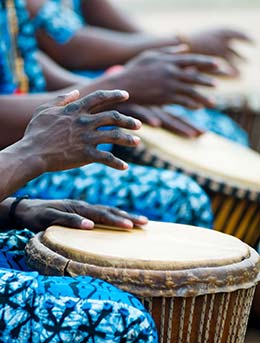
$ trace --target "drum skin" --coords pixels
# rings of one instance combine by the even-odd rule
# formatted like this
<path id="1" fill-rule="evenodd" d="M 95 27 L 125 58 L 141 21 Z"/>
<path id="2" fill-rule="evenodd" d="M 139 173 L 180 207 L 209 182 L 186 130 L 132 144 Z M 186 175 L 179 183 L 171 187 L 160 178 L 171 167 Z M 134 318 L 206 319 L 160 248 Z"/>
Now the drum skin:
<path id="1" fill-rule="evenodd" d="M 91 232 L 55 227 L 49 228 L 45 234 L 41 233 L 35 236 L 29 243 L 26 249 L 27 257 L 29 266 L 47 275 L 88 275 L 102 279 L 136 295 L 152 315 L 155 321 L 159 335 L 159 342 L 166 343 L 243 343 L 249 314 L 256 284 L 259 280 L 260 260 L 259 255 L 251 248 L 233 237 L 209 230 L 194 228 L 178 225 L 151 222 L 146 229 L 148 233 L 139 231 L 106 233 L 101 230 L 95 230 Z M 141 244 L 135 249 L 134 258 L 129 257 L 136 237 Z M 114 249 L 122 245 L 124 241 L 129 241 L 129 247 Z M 154 248 L 153 243 L 162 249 L 152 255 Z M 155 225 L 161 238 L 157 240 L 152 240 L 156 235 Z M 142 240 L 148 243 L 151 247 L 146 249 Z M 172 226 L 172 238 L 167 233 Z M 148 236 L 151 227 L 152 236 Z M 200 238 L 205 235 L 205 242 Z M 157 260 L 162 253 L 162 260 Z M 171 261 L 169 254 L 173 255 Z M 146 254 L 151 258 L 145 258 Z M 165 230 L 167 235 L 163 236 Z M 163 245 L 164 240 L 168 241 Z"/>
<path id="2" fill-rule="evenodd" d="M 194 146 L 195 140 L 185 139 L 188 143 L 182 138 L 158 128 L 150 128 L 145 126 L 140 130 L 139 134 L 144 144 L 135 149 L 127 148 L 122 149 L 118 147 L 113 151 L 119 157 L 134 163 L 177 171 L 181 172 L 193 178 L 207 193 L 211 199 L 214 218 L 214 229 L 221 232 L 233 235 L 255 248 L 260 238 L 260 155 L 248 149 L 241 147 L 236 144 L 215 135 L 207 133 L 209 144 L 212 144 L 212 157 L 210 154 L 210 149 L 206 148 L 207 137 L 205 137 L 205 143 L 201 144 L 202 148 L 202 153 L 195 148 L 195 152 L 204 165 L 200 168 L 199 163 L 193 166 L 190 160 L 185 161 L 185 157 L 183 157 L 175 151 L 171 151 L 168 147 L 174 147 L 179 148 L 178 142 L 185 147 L 183 151 L 187 157 L 187 146 L 190 144 L 191 153 Z M 231 147 L 230 151 L 231 159 L 234 158 L 237 166 L 234 170 L 234 176 L 232 180 L 232 167 L 224 147 L 230 148 Z M 212 166 L 212 171 L 209 164 L 204 171 L 205 163 L 209 157 L 211 158 Z M 223 151 L 223 161 L 217 150 L 218 140 L 220 145 L 220 151 Z M 215 164 L 212 158 L 216 151 L 218 154 L 216 159 L 220 162 Z M 221 167 L 228 163 L 227 172 Z M 240 176 L 240 168 L 243 169 Z M 254 169 L 257 164 L 257 171 Z M 240 157 L 240 167 L 238 162 Z M 234 146 L 234 152 L 231 150 Z M 160 142 L 160 147 L 157 142 Z"/>

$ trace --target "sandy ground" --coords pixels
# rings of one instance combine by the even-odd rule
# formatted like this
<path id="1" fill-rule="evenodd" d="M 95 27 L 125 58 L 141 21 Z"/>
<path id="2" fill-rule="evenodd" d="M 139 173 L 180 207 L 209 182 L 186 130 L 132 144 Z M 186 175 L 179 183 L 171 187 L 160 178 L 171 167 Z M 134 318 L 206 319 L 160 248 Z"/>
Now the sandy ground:
<path id="1" fill-rule="evenodd" d="M 245 94 L 260 93 L 260 0 L 246 1 L 241 0 L 233 1 L 234 6 L 230 6 L 231 1 L 229 1 L 229 6 L 223 8 L 223 4 L 228 2 L 223 0 L 206 1 L 207 6 L 202 7 L 203 0 L 198 1 L 198 8 L 194 8 L 195 0 L 182 0 L 182 7 L 180 1 L 174 0 L 122 0 L 121 5 L 127 9 L 127 13 L 132 14 L 144 29 L 151 31 L 157 34 L 186 33 L 206 28 L 219 27 L 229 27 L 242 29 L 252 36 L 255 44 L 251 46 L 237 45 L 237 48 L 248 58 L 248 63 L 241 64 L 242 73 L 240 79 L 233 81 L 219 81 L 218 92 L 243 93 Z M 259 331 L 249 330 L 247 337 L 246 343 L 260 343 L 260 323 L 259 326 Z M 176 1 L 178 6 L 174 6 Z M 219 7 L 215 5 L 219 2 Z M 185 7 L 185 3 L 190 5 Z M 250 3 L 251 8 L 248 7 Z"/>

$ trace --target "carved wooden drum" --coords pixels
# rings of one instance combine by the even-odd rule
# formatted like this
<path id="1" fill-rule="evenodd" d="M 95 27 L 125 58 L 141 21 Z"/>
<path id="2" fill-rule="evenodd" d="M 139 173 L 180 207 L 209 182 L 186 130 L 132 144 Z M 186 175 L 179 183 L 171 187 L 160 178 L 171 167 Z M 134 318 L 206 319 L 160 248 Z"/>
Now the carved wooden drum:
<path id="1" fill-rule="evenodd" d="M 60 227 L 51 227 L 44 233 L 38 234 L 31 240 L 26 248 L 29 266 L 47 275 L 88 275 L 102 279 L 136 295 L 151 313 L 157 326 L 159 335 L 159 342 L 166 343 L 243 343 L 246 330 L 248 317 L 256 285 L 259 280 L 260 260 L 259 255 L 250 247 L 236 238 L 216 231 L 168 223 L 150 222 L 146 227 L 127 231 L 117 231 L 102 229 L 96 229 L 88 231 L 78 230 Z"/>
<path id="2" fill-rule="evenodd" d="M 214 228 L 219 231 L 233 235 L 252 246 L 256 245 L 260 238 L 260 154 L 250 149 L 241 146 L 213 133 L 207 132 L 196 138 L 186 138 L 173 134 L 163 129 L 144 126 L 138 133 L 144 145 L 130 151 L 126 149 L 124 154 L 120 154 L 120 149 L 116 154 L 125 159 L 131 155 L 131 162 L 162 168 L 180 171 L 194 178 L 205 190 L 211 198 L 214 217 Z"/>

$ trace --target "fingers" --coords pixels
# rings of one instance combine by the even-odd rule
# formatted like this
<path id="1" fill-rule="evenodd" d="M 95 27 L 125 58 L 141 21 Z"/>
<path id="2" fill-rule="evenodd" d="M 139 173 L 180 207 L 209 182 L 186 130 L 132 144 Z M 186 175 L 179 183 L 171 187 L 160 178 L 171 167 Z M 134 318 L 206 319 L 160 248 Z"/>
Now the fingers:
<path id="1" fill-rule="evenodd" d="M 159 116 L 162 123 L 162 127 L 170 131 L 171 132 L 176 133 L 182 136 L 191 138 L 200 136 L 203 132 L 203 131 L 199 129 L 187 121 L 183 119 L 165 111 L 166 110 L 159 108 L 155 109 L 158 113 L 158 117 Z"/>
<path id="2" fill-rule="evenodd" d="M 54 103 L 54 105 L 59 106 L 64 106 L 79 99 L 80 95 L 79 91 L 78 90 L 74 90 L 64 95 L 61 95 L 57 97 Z"/>
<path id="3" fill-rule="evenodd" d="M 154 113 L 152 108 L 150 107 L 146 107 L 133 104 L 128 104 L 123 107 L 122 113 L 123 112 L 127 115 L 129 115 L 140 120 L 142 122 L 154 127 L 160 127 L 161 125 L 160 119 L 157 117 L 156 113 Z"/>
<path id="4" fill-rule="evenodd" d="M 74 90 L 64 95 L 60 95 L 55 98 L 47 103 L 44 104 L 38 107 L 38 112 L 40 112 L 50 107 L 57 106 L 64 106 L 70 103 L 75 101 L 79 98 L 80 94 L 78 90 Z"/>
<path id="5" fill-rule="evenodd" d="M 177 54 L 181 54 L 189 52 L 190 49 L 188 45 L 184 44 L 182 44 L 178 45 L 173 47 L 173 46 L 164 47 L 157 50 L 165 54 L 173 55 Z"/>
<path id="6" fill-rule="evenodd" d="M 109 111 L 107 112 L 99 113 L 95 115 L 93 115 L 93 122 L 96 128 L 100 127 L 109 126 L 115 126 L 132 130 L 137 130 L 141 128 L 142 124 L 139 120 L 130 117 L 122 114 L 116 111 Z"/>
<path id="7" fill-rule="evenodd" d="M 229 39 L 234 39 L 243 41 L 251 43 L 253 42 L 252 38 L 250 37 L 246 34 L 242 32 L 237 30 L 225 29 L 226 30 L 222 30 L 221 33 L 224 37 L 224 38 Z"/>
<path id="8" fill-rule="evenodd" d="M 138 216 L 132 215 L 118 209 L 105 206 L 95 205 L 94 206 L 81 202 L 80 201 L 79 205 L 74 206 L 74 210 L 81 215 L 91 219 L 95 224 L 99 224 L 117 227 L 131 229 L 135 225 L 145 225 L 148 221 L 146 217 L 142 216 Z"/>
<path id="9" fill-rule="evenodd" d="M 82 98 L 76 102 L 75 103 L 78 107 L 79 108 L 86 111 L 90 113 L 92 113 L 103 110 L 112 105 L 115 104 L 128 100 L 129 96 L 129 94 L 125 91 L 121 90 L 105 91 L 100 90 Z M 73 113 L 73 108 L 72 111 Z"/>
<path id="10" fill-rule="evenodd" d="M 109 143 L 125 146 L 131 147 L 135 147 L 140 143 L 140 139 L 139 137 L 130 135 L 125 133 L 118 129 L 112 129 L 114 130 L 104 131 L 100 131 L 96 132 L 95 136 L 91 139 L 93 145 L 94 144 L 95 145 Z"/>
<path id="11" fill-rule="evenodd" d="M 56 210 L 53 210 L 55 216 L 55 220 L 52 223 L 52 225 L 61 225 L 67 227 L 75 228 L 80 229 L 92 229 L 94 226 L 94 222 L 86 218 L 85 218 L 78 214 L 74 213 L 68 213 Z"/>
<path id="12" fill-rule="evenodd" d="M 201 107 L 201 106 L 205 107 L 209 107 L 211 108 L 215 106 L 215 104 L 213 100 L 201 94 L 193 88 L 187 85 L 180 85 L 179 88 L 178 94 L 175 93 L 173 96 L 174 100 L 179 102 L 178 103 L 180 104 L 180 102 L 186 101 L 186 97 L 183 101 L 183 98 L 180 98 L 179 95 L 182 95 L 189 98 L 189 99 L 197 104 L 197 108 Z M 191 102 L 190 105 L 193 106 L 193 105 Z"/>
<path id="13" fill-rule="evenodd" d="M 177 64 L 180 67 L 184 68 L 192 66 L 196 67 L 198 70 L 205 71 L 211 70 L 215 71 L 219 66 L 219 62 L 217 58 L 210 57 L 203 55 L 189 54 L 185 54 L 183 55 L 178 55 L 174 56 L 173 63 Z"/>
<path id="14" fill-rule="evenodd" d="M 112 168 L 120 170 L 125 170 L 128 168 L 128 164 L 120 159 L 114 156 L 112 153 L 108 152 L 100 151 L 95 149 L 91 152 L 93 162 L 96 162 L 104 164 Z M 89 151 L 88 150 L 87 154 L 91 153 Z"/>
<path id="15" fill-rule="evenodd" d="M 245 62 L 247 61 L 245 57 L 244 57 L 240 54 L 234 49 L 230 48 L 227 48 L 227 59 L 229 60 L 233 60 L 235 59 Z"/>
<path id="16" fill-rule="evenodd" d="M 180 81 L 188 83 L 193 84 L 210 87 L 214 87 L 215 86 L 215 82 L 209 77 L 193 70 L 181 70 L 176 74 L 179 76 L 177 76 Z"/>

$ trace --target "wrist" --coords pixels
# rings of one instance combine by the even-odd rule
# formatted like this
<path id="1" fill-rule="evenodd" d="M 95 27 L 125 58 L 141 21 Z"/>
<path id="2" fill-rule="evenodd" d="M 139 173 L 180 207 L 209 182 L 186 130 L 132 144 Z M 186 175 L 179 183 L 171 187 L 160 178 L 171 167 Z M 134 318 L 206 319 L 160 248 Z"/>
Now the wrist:
<path id="1" fill-rule="evenodd" d="M 42 154 L 38 150 L 34 140 L 25 137 L 10 147 L 10 151 L 13 155 L 13 157 L 18 165 L 22 175 L 23 175 L 29 180 L 30 180 L 46 172 L 47 170 L 47 164 Z"/>

